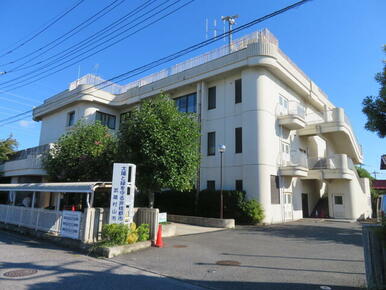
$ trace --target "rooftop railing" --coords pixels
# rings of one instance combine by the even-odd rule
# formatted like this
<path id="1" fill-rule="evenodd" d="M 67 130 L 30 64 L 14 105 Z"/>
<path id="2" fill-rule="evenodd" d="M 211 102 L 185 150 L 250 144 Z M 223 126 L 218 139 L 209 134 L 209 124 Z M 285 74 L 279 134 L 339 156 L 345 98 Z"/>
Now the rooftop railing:
<path id="1" fill-rule="evenodd" d="M 26 159 L 32 156 L 36 156 L 42 154 L 43 154 L 49 151 L 52 145 L 53 144 L 44 144 L 46 145 L 42 145 L 34 147 L 33 147 L 18 151 L 11 155 L 8 161 L 13 161 Z"/>
<path id="2" fill-rule="evenodd" d="M 80 85 L 91 85 L 113 94 L 121 94 L 134 87 L 140 87 L 154 82 L 189 69 L 219 58 L 229 54 L 246 48 L 249 44 L 258 42 L 259 41 L 266 41 L 278 46 L 278 40 L 269 30 L 265 29 L 261 31 L 257 31 L 240 38 L 234 40 L 231 45 L 227 44 L 198 56 L 177 64 L 169 68 L 160 71 L 125 85 L 120 85 L 112 82 L 106 81 L 99 77 L 91 74 L 86 75 L 78 79 L 70 84 L 69 90 L 73 90 Z M 298 67 L 297 69 L 301 71 Z"/>

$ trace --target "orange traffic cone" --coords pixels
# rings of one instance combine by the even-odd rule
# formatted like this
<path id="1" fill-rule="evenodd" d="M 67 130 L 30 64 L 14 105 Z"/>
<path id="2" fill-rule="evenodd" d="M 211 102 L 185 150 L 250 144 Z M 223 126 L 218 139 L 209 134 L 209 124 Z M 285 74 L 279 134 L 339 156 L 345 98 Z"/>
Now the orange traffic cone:
<path id="1" fill-rule="evenodd" d="M 159 224 L 157 235 L 156 244 L 155 242 L 155 247 L 163 248 L 161 247 L 163 247 L 162 232 L 162 226 L 163 225 Z"/>

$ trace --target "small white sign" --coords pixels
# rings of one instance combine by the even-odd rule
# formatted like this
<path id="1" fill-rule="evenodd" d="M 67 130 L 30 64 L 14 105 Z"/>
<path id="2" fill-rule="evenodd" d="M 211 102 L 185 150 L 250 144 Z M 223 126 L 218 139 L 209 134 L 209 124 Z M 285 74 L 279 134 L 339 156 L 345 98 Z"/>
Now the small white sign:
<path id="1" fill-rule="evenodd" d="M 81 217 L 82 213 L 81 212 L 73 211 L 68 211 L 64 210 L 62 214 L 62 219 L 61 230 L 60 234 L 62 237 L 66 237 L 74 239 L 79 239 L 79 233 L 80 229 Z"/>
<path id="2" fill-rule="evenodd" d="M 163 213 L 159 213 L 159 223 L 166 222 L 167 222 L 167 213 L 165 212 Z"/>

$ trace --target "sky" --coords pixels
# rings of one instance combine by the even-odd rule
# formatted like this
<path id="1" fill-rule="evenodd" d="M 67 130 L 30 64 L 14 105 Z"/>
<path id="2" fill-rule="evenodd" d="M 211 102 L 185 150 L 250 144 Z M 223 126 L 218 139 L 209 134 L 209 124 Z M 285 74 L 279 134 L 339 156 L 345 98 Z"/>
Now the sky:
<path id="1" fill-rule="evenodd" d="M 206 39 L 206 18 L 209 24 L 209 37 L 213 37 L 214 23 L 216 19 L 219 33 L 223 30 L 221 16 L 239 14 L 235 27 L 297 2 L 288 0 L 269 1 L 265 0 L 196 0 L 181 9 L 109 48 L 75 64 L 67 63 L 69 67 L 46 78 L 20 88 L 6 82 L 22 75 L 32 76 L 37 73 L 31 71 L 47 64 L 47 62 L 25 70 L 11 72 L 12 68 L 30 58 L 25 56 L 37 50 L 41 51 L 53 40 L 62 35 L 114 1 L 112 0 L 84 0 L 74 9 L 61 19 L 30 41 L 26 41 L 81 0 L 54 1 L 46 0 L 1 0 L 0 5 L 0 29 L 2 37 L 0 44 L 0 120 L 25 112 L 42 103 L 45 99 L 63 91 L 79 76 L 89 73 L 93 73 L 107 79 L 202 41 Z M 386 41 L 386 0 L 312 0 L 299 7 L 235 34 L 235 38 L 266 27 L 278 38 L 280 48 L 328 95 L 330 100 L 338 107 L 343 107 L 350 120 L 364 151 L 365 159 L 362 166 L 371 172 L 378 172 L 377 177 L 386 180 L 386 171 L 379 171 L 380 156 L 386 153 L 386 139 L 381 139 L 373 132 L 365 131 L 366 116 L 362 112 L 362 101 L 365 96 L 378 96 L 379 86 L 374 79 L 374 75 L 382 69 L 385 56 L 382 48 Z M 103 28 L 139 5 L 143 4 L 146 0 L 122 0 L 122 3 L 103 17 L 31 63 L 36 63 L 75 44 Z M 11 135 L 19 142 L 19 150 L 39 145 L 40 122 L 33 122 L 31 115 L 27 115 L 22 120 L 6 125 L 0 121 L 0 138 L 4 139 Z M 149 71 L 145 75 L 155 72 L 224 44 L 224 39 L 218 42 L 167 64 Z M 174 7 L 188 3 L 190 0 L 180 0 Z M 141 77 L 137 76 L 124 82 L 124 84 Z M 165 0 L 157 0 L 154 5 L 161 4 Z M 173 4 L 176 0 L 169 0 L 165 5 Z M 132 19 L 134 26 L 140 19 Z M 1 71 L 11 71 L 2 75 Z"/>

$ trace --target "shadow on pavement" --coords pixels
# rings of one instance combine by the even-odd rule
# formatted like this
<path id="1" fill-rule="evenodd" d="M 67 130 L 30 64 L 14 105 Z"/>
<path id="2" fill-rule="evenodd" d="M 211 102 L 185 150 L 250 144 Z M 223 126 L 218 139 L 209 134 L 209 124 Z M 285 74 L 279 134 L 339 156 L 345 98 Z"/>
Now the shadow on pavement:
<path id="1" fill-rule="evenodd" d="M 95 271 L 83 269 L 72 269 L 66 268 L 70 263 L 56 266 L 43 266 L 30 263 L 0 263 L 0 269 L 2 273 L 6 269 L 35 269 L 39 272 L 32 276 L 21 278 L 12 278 L 0 277 L 0 283 L 8 282 L 8 285 L 12 283 L 13 287 L 18 288 L 18 281 L 28 281 L 31 285 L 26 289 L 53 289 L 57 290 L 64 289 L 144 289 L 200 289 L 200 287 L 215 289 L 308 289 L 320 289 L 320 285 L 300 283 L 279 283 L 257 282 L 223 281 L 191 280 L 178 280 L 156 275 L 152 276 L 137 274 L 118 274 L 113 272 L 121 266 L 114 266 Z M 356 288 L 341 286 L 329 286 L 335 289 L 345 290 Z M 43 278 L 54 279 L 54 281 L 34 282 L 34 280 Z"/>

